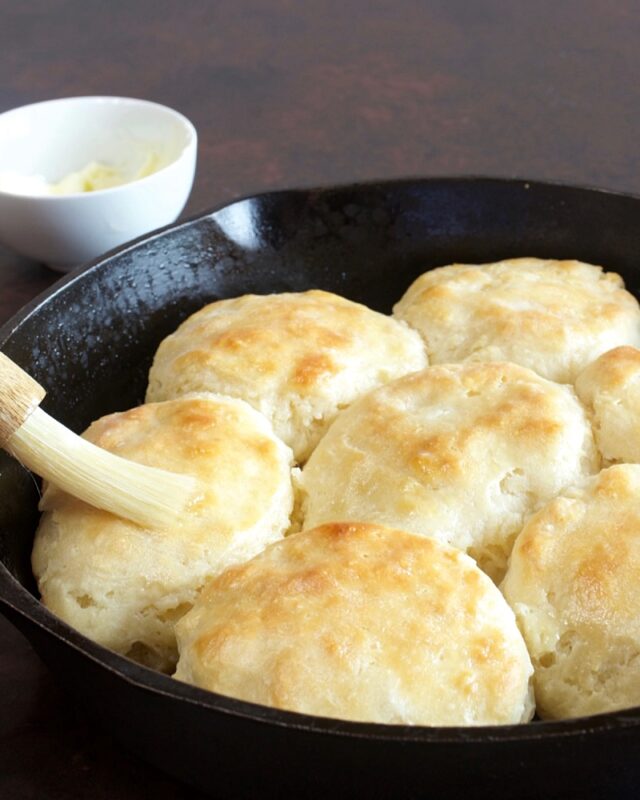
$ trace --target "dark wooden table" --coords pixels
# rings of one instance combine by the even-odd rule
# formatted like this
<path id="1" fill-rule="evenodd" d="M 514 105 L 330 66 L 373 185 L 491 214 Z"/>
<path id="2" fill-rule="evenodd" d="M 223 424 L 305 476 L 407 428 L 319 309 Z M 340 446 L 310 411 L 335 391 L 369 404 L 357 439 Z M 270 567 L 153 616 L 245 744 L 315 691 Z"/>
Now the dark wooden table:
<path id="1" fill-rule="evenodd" d="M 276 188 L 397 176 L 478 174 L 550 179 L 640 193 L 640 5 L 634 0 L 538 0 L 534 4 L 501 0 L 229 0 L 134 0 L 21 0 L 0 0 L 0 112 L 30 102 L 68 95 L 107 94 L 143 97 L 178 108 L 196 124 L 200 139 L 198 172 L 186 215 L 252 192 Z M 115 747 L 70 706 L 24 640 L 0 619 L 0 796 L 3 800 L 172 799 L 197 795 Z M 57 278 L 47 269 L 0 249 L 0 323 Z"/>

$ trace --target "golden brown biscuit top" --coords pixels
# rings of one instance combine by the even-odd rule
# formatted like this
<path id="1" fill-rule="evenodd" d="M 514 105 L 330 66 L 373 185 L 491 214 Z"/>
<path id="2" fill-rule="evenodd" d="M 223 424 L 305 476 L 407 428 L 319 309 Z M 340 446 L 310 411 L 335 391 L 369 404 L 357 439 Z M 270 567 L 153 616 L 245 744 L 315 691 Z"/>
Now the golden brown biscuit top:
<path id="1" fill-rule="evenodd" d="M 314 384 L 338 371 L 339 366 L 324 350 L 343 350 L 354 346 L 361 311 L 358 306 L 324 292 L 315 291 L 307 293 L 303 303 L 290 304 L 282 295 L 269 298 L 269 303 L 260 302 L 259 296 L 250 295 L 210 304 L 194 314 L 173 334 L 177 339 L 166 341 L 160 346 L 159 355 L 166 358 L 168 350 L 173 349 L 176 370 L 188 367 L 203 369 L 213 363 L 222 375 L 229 373 L 236 379 L 238 360 L 261 381 L 273 376 L 284 377 L 285 384 L 301 392 L 309 391 Z M 322 316 L 329 311 L 338 317 L 340 330 L 336 331 Z M 251 361 L 246 363 L 243 357 L 248 349 L 251 353 Z M 185 352 L 179 355 L 181 343 Z"/>
<path id="2" fill-rule="evenodd" d="M 597 444 L 606 462 L 625 462 L 640 463 L 640 350 L 633 347 L 623 346 L 604 353 L 579 374 L 575 384 L 576 392 L 591 414 Z"/>
<path id="3" fill-rule="evenodd" d="M 183 525 L 171 532 L 177 536 L 182 528 L 191 540 L 209 536 L 213 527 L 221 539 L 230 538 L 236 530 L 244 530 L 256 524 L 273 496 L 281 492 L 285 448 L 274 437 L 267 422 L 241 401 L 209 395 L 190 395 L 178 400 L 148 404 L 103 417 L 90 425 L 83 435 L 89 441 L 118 455 L 143 464 L 199 478 L 202 493 L 198 501 L 187 510 Z M 94 508 L 50 485 L 46 489 L 40 505 L 41 510 L 73 516 L 76 525 L 95 536 L 107 525 L 135 531 L 136 525 Z M 252 485 L 253 502 L 234 504 L 228 499 L 245 493 L 248 480 Z"/>
<path id="4" fill-rule="evenodd" d="M 637 380 L 640 375 L 640 350 L 630 346 L 620 346 L 604 353 L 584 370 L 583 375 L 588 375 L 580 382 L 587 388 L 592 381 L 598 390 L 616 392 L 624 388 L 630 382 Z"/>
<path id="5" fill-rule="evenodd" d="M 553 718 L 582 716 L 639 705 L 640 696 L 640 465 L 617 465 L 563 493 L 530 519 L 516 542 L 502 589 L 518 620 L 535 668 L 535 692 L 540 716 Z"/>
<path id="6" fill-rule="evenodd" d="M 271 421 L 277 434 L 291 447 L 299 460 L 304 461 L 339 410 L 370 389 L 403 374 L 427 366 L 424 346 L 418 334 L 403 323 L 346 299 L 323 291 L 313 290 L 308 292 L 267 295 L 249 295 L 212 303 L 187 319 L 158 349 L 149 376 L 148 400 L 164 400 L 191 391 L 214 391 L 246 400 Z"/>
<path id="7" fill-rule="evenodd" d="M 612 637 L 627 635 L 635 637 L 640 647 L 640 465 L 620 465 L 609 468 L 553 501 L 531 518 L 516 542 L 509 571 L 503 585 L 504 591 L 513 602 L 526 602 L 526 597 L 545 597 L 544 608 L 554 608 L 553 615 L 558 629 L 577 625 L 604 626 Z"/>
<path id="8" fill-rule="evenodd" d="M 396 530 L 359 523 L 333 523 L 293 536 L 269 548 L 249 563 L 231 569 L 211 582 L 204 590 L 195 608 L 177 626 L 181 655 L 177 676 L 212 690 L 284 708 L 349 719 L 432 724 L 478 724 L 526 719 L 531 710 L 528 698 L 529 660 L 511 615 L 498 591 L 467 557 L 452 548 Z"/>
<path id="9" fill-rule="evenodd" d="M 640 309 L 635 298 L 625 290 L 622 279 L 616 274 L 603 272 L 601 268 L 575 261 L 561 261 L 521 258 L 480 265 L 455 264 L 426 272 L 415 281 L 394 308 L 394 315 L 408 322 L 423 334 L 431 363 L 457 362 L 470 359 L 475 361 L 506 360 L 528 366 L 545 377 L 562 382 L 573 382 L 578 372 L 597 355 L 617 345 L 627 344 L 640 345 Z"/>
<path id="10" fill-rule="evenodd" d="M 349 519 L 374 521 L 436 538 L 470 552 L 493 577 L 501 578 L 515 533 L 519 532 L 525 517 L 572 482 L 597 470 L 599 463 L 588 421 L 572 390 L 543 379 L 526 368 L 507 363 L 436 365 L 397 380 L 366 395 L 338 417 L 305 466 L 301 483 L 304 495 L 305 528 L 329 521 Z"/>
<path id="11" fill-rule="evenodd" d="M 268 422 L 245 402 L 213 395 L 189 395 L 174 401 L 147 405 L 98 419 L 84 434 L 87 439 L 125 458 L 178 473 L 189 473 L 199 480 L 202 496 L 184 512 L 181 522 L 161 529 L 143 527 L 85 504 L 49 485 L 40 504 L 44 512 L 35 536 L 32 564 L 44 604 L 53 612 L 95 641 L 164 671 L 175 666 L 177 655 L 173 623 L 190 608 L 204 582 L 230 565 L 249 559 L 286 533 L 293 503 L 291 476 L 292 452 L 275 437 Z"/>
<path id="12" fill-rule="evenodd" d="M 213 365 L 222 378 L 227 376 L 250 385 L 257 381 L 265 391 L 273 381 L 291 391 L 303 394 L 312 392 L 315 386 L 326 381 L 349 366 L 357 367 L 354 358 L 366 362 L 375 358 L 376 351 L 387 351 L 387 356 L 402 358 L 406 345 L 406 331 L 397 327 L 395 321 L 366 307 L 325 291 L 312 290 L 300 294 L 248 295 L 209 304 L 186 320 L 177 331 L 160 345 L 156 359 L 159 363 L 172 362 L 173 370 L 194 369 L 205 370 Z M 152 374 L 151 380 L 163 382 L 161 375 L 156 377 Z"/>

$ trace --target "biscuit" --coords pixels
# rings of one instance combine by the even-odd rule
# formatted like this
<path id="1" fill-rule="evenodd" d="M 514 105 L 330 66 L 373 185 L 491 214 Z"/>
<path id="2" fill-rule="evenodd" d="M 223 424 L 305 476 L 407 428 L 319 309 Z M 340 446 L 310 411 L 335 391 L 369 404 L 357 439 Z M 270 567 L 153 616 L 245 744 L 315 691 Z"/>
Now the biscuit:
<path id="1" fill-rule="evenodd" d="M 602 268 L 579 262 L 520 258 L 490 264 L 476 265 L 456 264 L 426 272 L 415 281 L 394 308 L 394 316 L 407 322 L 423 335 L 431 364 L 467 361 L 510 361 L 523 365 L 552 380 L 571 384 L 579 372 L 598 355 L 614 347 L 625 344 L 640 346 L 640 308 L 635 298 L 624 289 L 623 281 L 617 274 L 603 272 Z"/>
<path id="2" fill-rule="evenodd" d="M 576 393 L 591 414 L 596 443 L 606 463 L 625 462 L 640 463 L 640 350 L 626 346 L 613 349 L 602 355 L 580 373 L 575 384 Z"/>
<path id="3" fill-rule="evenodd" d="M 326 717 L 384 723 L 422 725 L 479 725 L 527 722 L 532 716 L 531 663 L 512 613 L 499 591 L 468 557 L 453 548 L 404 532 L 361 523 L 335 523 L 294 535 L 270 547 L 252 561 L 228 570 L 206 586 L 193 608 L 176 626 L 180 655 L 176 678 L 215 692 L 261 704 Z"/>
<path id="4" fill-rule="evenodd" d="M 513 542 L 528 515 L 575 481 L 599 470 L 599 459 L 586 415 L 571 388 L 547 381 L 528 369 L 509 363 L 492 362 L 433 366 L 378 388 L 340 414 L 307 463 L 300 479 L 301 502 L 305 529 L 330 521 L 356 520 L 374 522 L 435 538 L 466 551 L 476 559 L 480 567 L 497 580 L 502 577 Z"/>
<path id="5" fill-rule="evenodd" d="M 172 670 L 177 657 L 173 623 L 190 608 L 205 581 L 228 566 L 249 559 L 286 532 L 292 505 L 291 452 L 273 433 L 268 422 L 245 402 L 211 395 L 193 395 L 174 401 L 147 405 L 99 419 L 83 435 L 92 442 L 119 455 L 148 465 L 195 476 L 202 483 L 202 498 L 186 512 L 182 525 L 165 530 L 147 529 L 90 506 L 49 485 L 40 504 L 44 512 L 35 539 L 31 563 L 45 605 L 65 621 L 96 642 L 158 669 Z"/>
<path id="6" fill-rule="evenodd" d="M 536 669 L 534 683 L 539 715 L 545 718 L 577 717 L 640 705 L 640 465 L 616 465 L 566 491 L 531 518 L 517 539 L 502 589 L 517 618 Z"/>
<path id="7" fill-rule="evenodd" d="M 369 390 L 408 372 L 423 368 L 428 363 L 420 336 L 403 323 L 343 298 L 323 291 L 260 296 L 251 295 L 212 303 L 190 317 L 170 336 L 161 343 L 150 371 L 147 401 L 172 399 L 190 391 L 212 391 L 244 399 L 272 421 L 275 431 L 293 450 L 298 461 L 303 463 L 338 411 Z"/>

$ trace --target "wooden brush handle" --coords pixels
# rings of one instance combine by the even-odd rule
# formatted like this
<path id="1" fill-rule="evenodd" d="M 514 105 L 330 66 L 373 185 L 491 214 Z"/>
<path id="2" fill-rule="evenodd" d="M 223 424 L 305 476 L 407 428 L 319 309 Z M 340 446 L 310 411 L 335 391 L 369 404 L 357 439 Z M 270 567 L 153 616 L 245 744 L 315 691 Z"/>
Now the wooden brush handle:
<path id="1" fill-rule="evenodd" d="M 46 393 L 42 387 L 7 356 L 0 352 L 0 447 L 4 447 L 9 438 L 19 429 L 30 415 L 40 404 Z"/>

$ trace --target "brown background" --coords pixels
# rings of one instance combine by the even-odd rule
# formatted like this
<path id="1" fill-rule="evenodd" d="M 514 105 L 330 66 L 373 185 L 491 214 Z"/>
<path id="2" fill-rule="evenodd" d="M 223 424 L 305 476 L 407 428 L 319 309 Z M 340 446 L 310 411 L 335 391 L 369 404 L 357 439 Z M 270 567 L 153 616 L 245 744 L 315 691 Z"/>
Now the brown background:
<path id="1" fill-rule="evenodd" d="M 167 0 L 0 0 L 0 112 L 33 101 L 70 95 L 107 94 L 143 97 L 178 108 L 195 123 L 200 136 L 198 173 L 185 215 L 265 189 L 396 176 L 477 174 L 550 179 L 640 193 L 640 4 L 635 0 L 312 0 L 184 0 L 180 3 Z M 66 800 L 110 798 L 172 800 L 196 795 L 122 752 L 69 707 L 27 644 L 0 617 L 0 797 L 4 800 Z M 0 323 L 57 278 L 53 273 L 0 249 Z"/>

